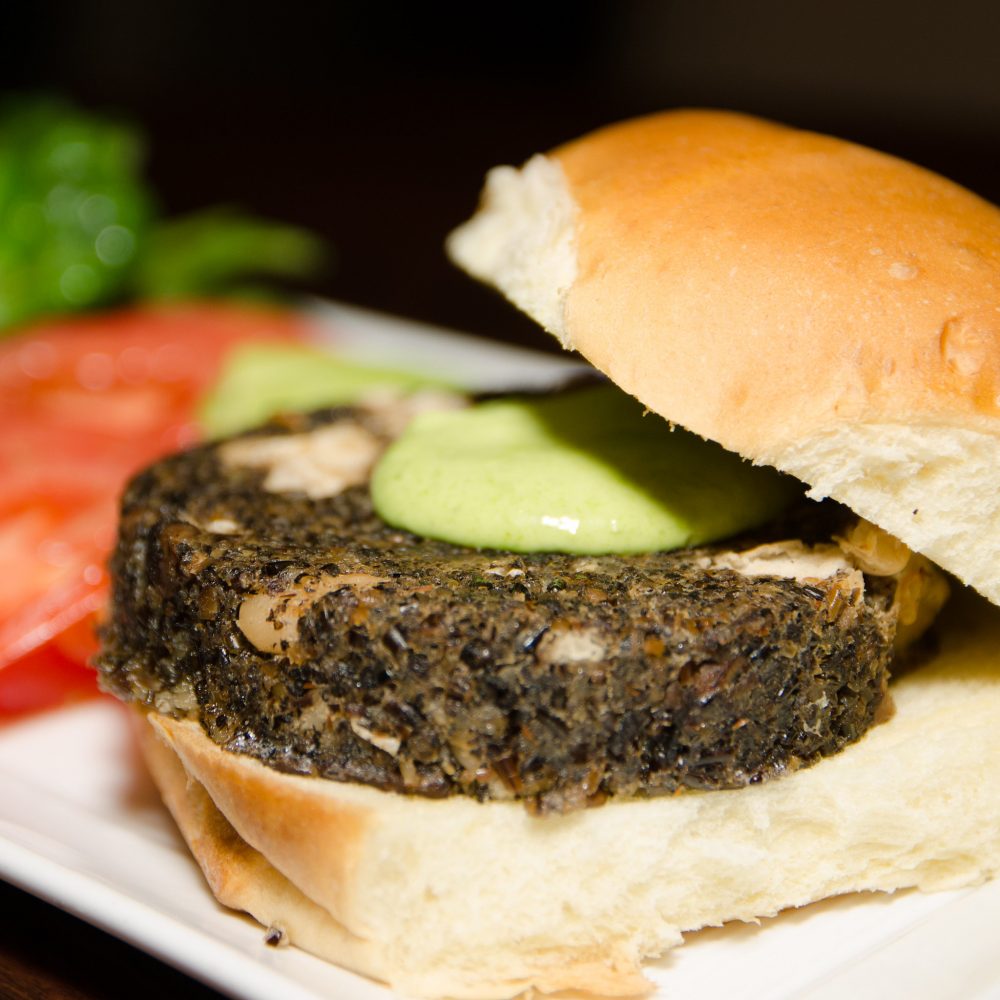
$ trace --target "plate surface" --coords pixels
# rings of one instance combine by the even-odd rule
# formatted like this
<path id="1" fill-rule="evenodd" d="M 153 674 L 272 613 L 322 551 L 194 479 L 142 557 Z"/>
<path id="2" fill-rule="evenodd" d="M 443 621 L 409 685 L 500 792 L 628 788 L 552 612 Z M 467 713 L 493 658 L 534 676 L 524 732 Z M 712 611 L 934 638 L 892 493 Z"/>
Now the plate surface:
<path id="1" fill-rule="evenodd" d="M 125 711 L 104 699 L 0 727 L 0 876 L 117 935 L 225 993 L 249 1000 L 315 1000 L 334 996 L 371 1000 L 391 1000 L 390 991 L 291 948 L 269 949 L 258 924 L 216 905 L 135 754 Z M 731 1000 L 735 997 L 875 1000 L 894 995 L 919 1000 L 1000 998 L 1000 962 L 996 929 L 1000 920 L 999 880 L 973 889 L 950 893 L 844 897 L 790 912 L 756 926 L 738 925 L 691 934 L 686 945 L 648 968 L 660 996 L 674 1000 Z M 330 328 L 330 339 L 343 354 L 427 370 L 478 389 L 550 384 L 575 368 L 571 362 L 346 307 L 323 304 L 316 310 Z"/>

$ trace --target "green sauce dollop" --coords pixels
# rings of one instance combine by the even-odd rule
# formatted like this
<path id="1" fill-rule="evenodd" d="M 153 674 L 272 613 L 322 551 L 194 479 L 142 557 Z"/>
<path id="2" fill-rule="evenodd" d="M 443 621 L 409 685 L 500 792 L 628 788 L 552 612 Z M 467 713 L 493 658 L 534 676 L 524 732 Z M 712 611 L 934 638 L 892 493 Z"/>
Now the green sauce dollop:
<path id="1" fill-rule="evenodd" d="M 299 411 L 353 403 L 377 390 L 409 391 L 427 387 L 444 387 L 444 383 L 418 374 L 351 363 L 317 348 L 266 342 L 237 348 L 229 357 L 218 382 L 201 404 L 198 421 L 208 436 L 219 437 L 256 426 L 277 413 Z"/>
<path id="2" fill-rule="evenodd" d="M 550 396 L 489 402 L 464 410 L 421 414 L 387 451 L 375 469 L 371 488 L 377 512 L 389 523 L 415 533 L 471 547 L 590 554 L 661 551 L 713 541 L 762 524 L 779 512 L 802 487 L 772 470 L 752 466 L 734 454 L 647 413 L 638 402 L 610 385 Z"/>

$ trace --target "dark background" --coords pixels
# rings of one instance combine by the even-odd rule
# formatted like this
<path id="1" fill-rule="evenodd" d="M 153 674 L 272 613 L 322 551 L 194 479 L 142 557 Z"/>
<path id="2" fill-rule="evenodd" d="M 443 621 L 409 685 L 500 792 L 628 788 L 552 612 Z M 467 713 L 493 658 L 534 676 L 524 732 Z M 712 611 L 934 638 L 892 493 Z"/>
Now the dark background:
<path id="1" fill-rule="evenodd" d="M 150 139 L 149 170 L 171 212 L 225 202 L 312 227 L 332 240 L 338 260 L 312 289 L 345 300 L 491 335 L 545 346 L 547 339 L 510 308 L 451 269 L 440 248 L 445 233 L 472 210 L 484 170 L 498 162 L 516 162 L 610 120 L 682 104 L 737 108 L 861 141 L 925 163 L 1000 201 L 1000 5 L 993 0 L 952 0 L 947 5 L 899 0 L 842 0 L 834 4 L 781 0 L 630 0 L 572 3 L 301 3 L 278 0 L 141 2 L 137 0 L 46 1 L 6 7 L 0 37 L 0 89 L 46 89 L 69 94 L 89 106 L 117 110 L 145 125 Z"/>

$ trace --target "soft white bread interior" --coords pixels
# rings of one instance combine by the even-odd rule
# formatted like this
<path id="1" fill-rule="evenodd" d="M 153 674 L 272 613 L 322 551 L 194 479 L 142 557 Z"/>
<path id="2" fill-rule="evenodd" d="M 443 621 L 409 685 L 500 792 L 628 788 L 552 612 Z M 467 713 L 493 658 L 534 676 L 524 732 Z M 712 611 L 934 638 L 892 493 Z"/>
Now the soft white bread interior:
<path id="1" fill-rule="evenodd" d="M 476 277 L 491 283 L 654 411 L 759 463 L 773 465 L 809 483 L 815 495 L 835 497 L 1000 603 L 995 553 L 1000 549 L 1000 210 L 960 187 L 914 165 L 846 142 L 730 113 L 680 110 L 611 126 L 528 162 L 521 171 L 506 167 L 490 172 L 479 213 L 448 240 L 451 256 Z"/>
<path id="2" fill-rule="evenodd" d="M 227 905 L 248 911 L 304 948 L 387 982 L 406 995 L 502 998 L 526 989 L 578 989 L 601 994 L 631 994 L 642 990 L 641 960 L 679 944 L 683 931 L 733 920 L 749 920 L 838 893 L 916 886 L 931 890 L 974 883 L 1000 871 L 1000 796 L 995 775 L 1000 753 L 1000 611 L 966 591 L 945 610 L 940 653 L 893 684 L 896 714 L 841 754 L 775 781 L 744 789 L 619 802 L 565 816 L 533 818 L 519 804 L 411 798 L 366 787 L 279 773 L 247 757 L 221 751 L 195 723 L 153 715 L 141 723 L 151 770 L 216 895 Z"/>

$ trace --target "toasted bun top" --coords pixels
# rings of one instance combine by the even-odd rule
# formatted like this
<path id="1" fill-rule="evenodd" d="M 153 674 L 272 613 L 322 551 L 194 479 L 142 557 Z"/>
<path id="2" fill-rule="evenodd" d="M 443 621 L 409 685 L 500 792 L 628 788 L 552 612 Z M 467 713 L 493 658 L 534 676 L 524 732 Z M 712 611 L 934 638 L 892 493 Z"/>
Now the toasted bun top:
<path id="1" fill-rule="evenodd" d="M 1000 603 L 1000 575 L 992 555 L 1000 546 L 1000 210 L 934 173 L 853 144 L 731 113 L 679 110 L 610 126 L 528 162 L 521 171 L 501 167 L 490 173 L 479 213 L 450 237 L 449 250 L 459 265 L 495 286 L 655 412 L 752 459 L 793 473 L 822 495 L 834 496 Z"/>

